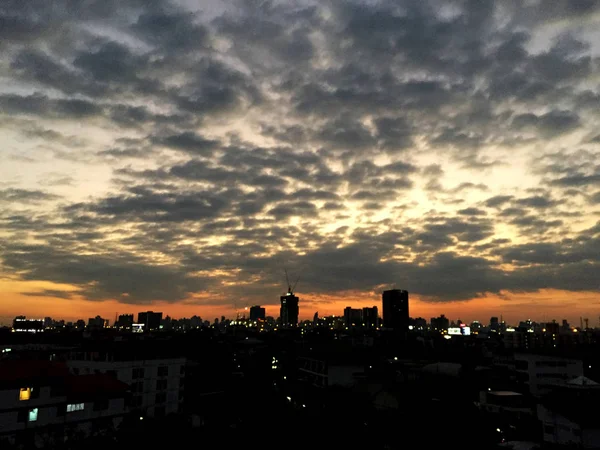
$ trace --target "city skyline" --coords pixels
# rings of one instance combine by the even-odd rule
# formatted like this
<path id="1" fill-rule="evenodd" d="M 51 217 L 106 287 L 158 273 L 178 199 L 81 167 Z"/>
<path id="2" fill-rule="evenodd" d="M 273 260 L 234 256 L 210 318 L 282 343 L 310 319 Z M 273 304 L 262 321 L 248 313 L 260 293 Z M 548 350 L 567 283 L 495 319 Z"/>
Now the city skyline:
<path id="1" fill-rule="evenodd" d="M 0 47 L 6 58 L 0 69 L 0 129 L 4 143 L 0 163 L 0 322 L 9 323 L 14 316 L 84 318 L 155 310 L 176 317 L 232 317 L 237 309 L 260 303 L 275 318 L 285 286 L 284 266 L 299 280 L 300 318 L 343 313 L 343 308 L 381 307 L 381 291 L 396 287 L 411 292 L 411 317 L 446 317 L 471 321 L 502 315 L 507 321 L 553 319 L 578 323 L 580 315 L 596 325 L 600 311 L 600 117 L 600 6 L 592 2 L 473 2 L 461 1 L 387 2 L 220 2 L 166 1 L 42 2 L 36 11 L 19 1 L 9 0 L 0 4 Z"/>

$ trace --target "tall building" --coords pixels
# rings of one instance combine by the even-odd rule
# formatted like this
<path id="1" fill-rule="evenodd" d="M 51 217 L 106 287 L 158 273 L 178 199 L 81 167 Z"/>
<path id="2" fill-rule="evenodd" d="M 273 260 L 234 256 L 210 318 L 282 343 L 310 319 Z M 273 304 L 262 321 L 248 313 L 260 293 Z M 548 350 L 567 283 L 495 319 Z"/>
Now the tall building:
<path id="1" fill-rule="evenodd" d="M 358 327 L 362 326 L 363 319 L 362 316 L 362 309 L 354 309 L 350 307 L 346 307 L 344 310 L 344 322 L 346 328 Z"/>
<path id="2" fill-rule="evenodd" d="M 378 325 L 378 308 L 375 306 L 371 307 L 364 307 L 362 310 L 362 320 L 365 327 L 370 328 L 376 328 Z"/>
<path id="3" fill-rule="evenodd" d="M 383 312 L 383 323 L 384 327 L 407 332 L 409 323 L 409 306 L 408 291 L 404 290 L 394 289 L 390 290 L 384 291 L 382 296 Z"/>
<path id="4" fill-rule="evenodd" d="M 95 318 L 89 318 L 88 321 L 88 329 L 95 330 L 102 329 L 107 327 L 109 322 L 108 319 L 105 319 L 97 315 Z"/>
<path id="5" fill-rule="evenodd" d="M 119 315 L 117 322 L 115 323 L 115 327 L 121 329 L 126 329 L 130 330 L 132 329 L 133 321 L 134 317 L 133 314 L 121 314 L 123 315 Z"/>
<path id="6" fill-rule="evenodd" d="M 431 329 L 434 331 L 447 331 L 449 327 L 449 319 L 442 314 L 441 316 L 436 318 L 432 317 L 430 320 Z"/>
<path id="7" fill-rule="evenodd" d="M 250 307 L 250 320 L 253 321 L 261 320 L 265 320 L 266 311 L 265 308 L 258 305 L 257 305 Z"/>
<path id="8" fill-rule="evenodd" d="M 292 293 L 290 289 L 286 294 L 280 297 L 280 318 L 282 327 L 293 327 L 297 326 L 298 322 L 299 310 L 299 298 Z"/>
<path id="9" fill-rule="evenodd" d="M 144 325 L 144 331 L 150 331 L 157 330 L 160 328 L 160 324 L 162 319 L 162 312 L 146 311 L 148 312 L 142 312 L 138 313 L 138 323 Z"/>

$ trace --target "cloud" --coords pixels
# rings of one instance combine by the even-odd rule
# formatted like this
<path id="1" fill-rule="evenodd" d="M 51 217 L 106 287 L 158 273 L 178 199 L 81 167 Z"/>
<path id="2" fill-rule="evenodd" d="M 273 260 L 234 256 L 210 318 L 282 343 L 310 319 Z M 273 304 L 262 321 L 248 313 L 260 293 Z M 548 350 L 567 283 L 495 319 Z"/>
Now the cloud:
<path id="1" fill-rule="evenodd" d="M 44 191 L 36 190 L 13 188 L 6 189 L 0 190 L 0 202 L 7 203 L 17 204 L 21 203 L 26 204 L 34 204 L 46 201 L 59 199 L 61 197 Z"/>
<path id="2" fill-rule="evenodd" d="M 236 2 L 196 12 L 183 2 L 162 0 L 36 2 L 0 1 L 0 48 L 6 57 L 0 101 L 0 127 L 5 138 L 0 191 L 0 230 L 5 238 L 0 248 L 3 276 L 71 284 L 76 290 L 25 292 L 30 295 L 137 303 L 190 301 L 199 295 L 211 304 L 229 304 L 232 298 L 277 302 L 281 260 L 305 269 L 303 290 L 319 296 L 348 290 L 365 296 L 394 283 L 430 301 L 462 300 L 508 290 L 528 292 L 548 287 L 576 291 L 594 288 L 593 273 L 597 268 L 597 231 L 580 229 L 595 220 L 599 181 L 597 121 L 600 93 L 594 79 L 598 61 L 592 37 L 599 11 L 596 2 L 556 0 L 550 4 L 513 2 L 325 2 L 309 4 L 282 2 Z"/>

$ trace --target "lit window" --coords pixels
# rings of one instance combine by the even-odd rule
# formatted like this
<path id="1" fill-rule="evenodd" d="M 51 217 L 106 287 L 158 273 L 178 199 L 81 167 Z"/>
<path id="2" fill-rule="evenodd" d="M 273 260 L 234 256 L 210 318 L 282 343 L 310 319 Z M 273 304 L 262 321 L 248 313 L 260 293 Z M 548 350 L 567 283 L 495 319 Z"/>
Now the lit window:
<path id="1" fill-rule="evenodd" d="M 38 415 L 38 408 L 32 408 L 34 409 L 30 409 L 28 413 L 28 421 L 31 422 L 37 421 Z"/>
<path id="2" fill-rule="evenodd" d="M 67 404 L 67 410 L 65 411 L 70 412 L 79 411 L 84 409 L 84 403 L 80 403 L 76 404 Z"/>
<path id="3" fill-rule="evenodd" d="M 23 401 L 30 400 L 33 389 L 28 387 L 26 388 L 20 388 L 19 399 L 21 401 Z"/>

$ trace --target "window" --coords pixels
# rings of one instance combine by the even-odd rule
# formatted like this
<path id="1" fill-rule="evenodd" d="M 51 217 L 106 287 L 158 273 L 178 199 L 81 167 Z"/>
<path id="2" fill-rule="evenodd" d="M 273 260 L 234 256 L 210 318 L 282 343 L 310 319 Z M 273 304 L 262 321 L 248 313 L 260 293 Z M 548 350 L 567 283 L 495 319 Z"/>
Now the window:
<path id="1" fill-rule="evenodd" d="M 167 380 L 165 379 L 160 379 L 162 380 L 157 380 L 156 387 L 157 390 L 165 390 L 167 387 Z"/>
<path id="2" fill-rule="evenodd" d="M 185 365 L 181 365 L 183 366 L 180 366 L 180 375 L 185 375 Z"/>
<path id="3" fill-rule="evenodd" d="M 179 385 L 180 387 L 184 387 L 185 382 L 185 378 L 180 378 Z"/>
<path id="4" fill-rule="evenodd" d="M 26 388 L 20 388 L 19 396 L 19 400 L 21 401 L 25 401 L 30 400 L 30 399 L 32 396 L 32 391 L 35 389 L 28 387 L 24 387 Z"/>
<path id="5" fill-rule="evenodd" d="M 547 434 L 554 434 L 554 427 L 550 425 L 545 425 L 544 428 L 544 432 Z"/>
<path id="6" fill-rule="evenodd" d="M 64 404 L 57 406 L 56 411 L 56 415 L 57 417 L 61 417 L 65 415 L 66 411 L 66 405 Z"/>
<path id="7" fill-rule="evenodd" d="M 166 402 L 166 396 L 167 398 L 166 392 L 160 392 L 162 393 L 157 393 L 155 397 L 155 402 L 158 403 L 162 403 Z"/>
<path id="8" fill-rule="evenodd" d="M 165 415 L 165 406 L 160 406 L 155 408 L 155 417 L 164 417 Z"/>
<path id="9" fill-rule="evenodd" d="M 38 415 L 38 408 L 33 408 L 28 411 L 28 421 L 31 422 L 37 421 Z"/>
<path id="10" fill-rule="evenodd" d="M 144 378 L 145 372 L 144 368 L 134 368 L 132 378 L 135 379 Z"/>
<path id="11" fill-rule="evenodd" d="M 139 393 L 143 392 L 143 383 L 142 381 L 138 381 L 131 384 L 131 391 L 134 393 Z"/>
<path id="12" fill-rule="evenodd" d="M 158 369 L 158 375 L 159 377 L 168 376 L 168 366 L 159 366 Z"/>
<path id="13" fill-rule="evenodd" d="M 67 404 L 66 412 L 73 412 L 77 411 L 84 410 L 84 403 L 78 403 L 76 404 Z"/>

